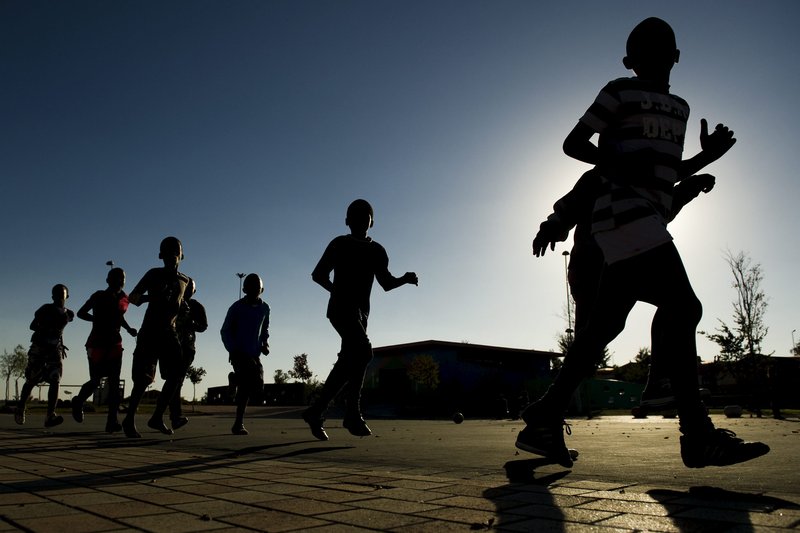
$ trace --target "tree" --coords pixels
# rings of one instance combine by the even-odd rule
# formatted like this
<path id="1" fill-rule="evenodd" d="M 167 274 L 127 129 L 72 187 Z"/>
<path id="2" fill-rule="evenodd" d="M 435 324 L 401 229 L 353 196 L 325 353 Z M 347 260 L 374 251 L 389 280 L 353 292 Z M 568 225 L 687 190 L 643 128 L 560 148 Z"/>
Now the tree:
<path id="1" fill-rule="evenodd" d="M 735 379 L 740 389 L 748 395 L 751 404 L 750 408 L 760 415 L 760 407 L 769 395 L 768 371 L 770 354 L 762 354 L 762 343 L 769 330 L 764 321 L 768 300 L 761 286 L 763 279 L 763 271 L 760 264 L 753 264 L 749 256 L 743 252 L 734 255 L 730 250 L 724 256 L 734 278 L 732 287 L 736 289 L 737 298 L 733 303 L 733 327 L 718 318 L 720 324 L 715 333 L 699 332 L 720 346 L 719 359 Z"/>
<path id="2" fill-rule="evenodd" d="M 289 376 L 294 379 L 303 382 L 304 384 L 308 382 L 314 377 L 308 365 L 308 355 L 304 353 L 293 356 L 293 368 L 288 373 Z"/>
<path id="3" fill-rule="evenodd" d="M 430 390 L 435 390 L 438 386 L 440 382 L 439 373 L 439 364 L 429 355 L 417 355 L 411 361 L 407 369 L 407 374 L 411 381 L 418 385 L 428 388 Z"/>
<path id="4" fill-rule="evenodd" d="M 640 347 L 634 359 L 631 363 L 619 368 L 616 373 L 616 379 L 636 383 L 646 383 L 648 375 L 651 356 L 651 351 L 649 347 Z"/>
<path id="5" fill-rule="evenodd" d="M 725 362 L 735 361 L 762 355 L 762 343 L 769 331 L 764 322 L 768 299 L 761 286 L 764 276 L 760 263 L 753 264 L 749 256 L 742 251 L 735 255 L 730 251 L 726 251 L 725 259 L 734 277 L 732 287 L 736 289 L 737 297 L 733 304 L 733 327 L 729 327 L 725 322 L 719 319 L 720 324 L 715 333 L 700 332 L 720 346 L 719 359 Z"/>
<path id="6" fill-rule="evenodd" d="M 280 369 L 275 369 L 273 379 L 275 384 L 285 384 L 288 382 L 289 376 L 287 373 Z"/>
<path id="7" fill-rule="evenodd" d="M 651 353 L 651 349 L 648 347 L 640 347 L 640 348 L 635 357 L 634 362 L 649 366 L 652 354 Z"/>
<path id="8" fill-rule="evenodd" d="M 792 349 L 791 353 L 794 356 L 800 357 L 800 342 L 798 342 Z"/>
<path id="9" fill-rule="evenodd" d="M 22 345 L 17 345 L 12 353 L 8 353 L 5 349 L 0 358 L 0 372 L 5 380 L 6 388 L 5 398 L 7 402 L 9 399 L 10 379 L 15 378 L 15 399 L 18 395 L 18 379 L 24 376 L 25 371 L 27 364 L 27 353 L 25 349 Z"/>
<path id="10" fill-rule="evenodd" d="M 187 376 L 193 385 L 193 406 L 196 401 L 196 385 L 200 383 L 202 379 L 207 373 L 207 371 L 201 367 L 188 366 L 190 367 L 187 370 Z"/>

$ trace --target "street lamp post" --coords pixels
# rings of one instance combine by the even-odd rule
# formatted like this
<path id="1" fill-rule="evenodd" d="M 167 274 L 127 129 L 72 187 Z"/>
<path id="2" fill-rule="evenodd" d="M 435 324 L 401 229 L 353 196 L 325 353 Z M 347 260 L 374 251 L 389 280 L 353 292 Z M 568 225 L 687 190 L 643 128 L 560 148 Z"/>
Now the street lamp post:
<path id="1" fill-rule="evenodd" d="M 791 353 L 794 355 L 800 355 L 800 354 L 796 353 L 795 352 L 797 344 L 796 345 L 795 339 L 795 335 L 796 329 L 793 329 L 792 332 L 792 348 Z"/>
<path id="2" fill-rule="evenodd" d="M 239 279 L 239 299 L 241 299 L 242 295 L 242 285 L 243 281 L 242 281 L 246 274 L 242 273 L 236 273 L 236 275 Z"/>
<path id="3" fill-rule="evenodd" d="M 571 344 L 573 331 L 571 310 L 570 293 L 568 275 L 568 256 L 570 255 L 569 251 L 565 251 L 561 253 L 564 258 L 565 274 L 566 296 L 567 311 L 568 319 L 568 327 L 566 331 L 567 335 L 567 339 Z"/>

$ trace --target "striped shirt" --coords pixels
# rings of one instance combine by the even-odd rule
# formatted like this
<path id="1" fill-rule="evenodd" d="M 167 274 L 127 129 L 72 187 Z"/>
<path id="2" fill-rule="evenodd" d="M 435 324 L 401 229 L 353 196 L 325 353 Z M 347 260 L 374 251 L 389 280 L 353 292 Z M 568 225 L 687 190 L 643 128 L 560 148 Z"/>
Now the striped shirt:
<path id="1" fill-rule="evenodd" d="M 622 78 L 610 82 L 604 87 L 580 121 L 599 134 L 599 147 L 602 161 L 600 168 L 603 179 L 602 190 L 595 204 L 592 219 L 592 231 L 603 251 L 608 263 L 634 256 L 671 240 L 666 225 L 672 206 L 672 189 L 678 178 L 689 111 L 689 106 L 684 100 L 668 92 L 669 88 L 635 78 Z"/>

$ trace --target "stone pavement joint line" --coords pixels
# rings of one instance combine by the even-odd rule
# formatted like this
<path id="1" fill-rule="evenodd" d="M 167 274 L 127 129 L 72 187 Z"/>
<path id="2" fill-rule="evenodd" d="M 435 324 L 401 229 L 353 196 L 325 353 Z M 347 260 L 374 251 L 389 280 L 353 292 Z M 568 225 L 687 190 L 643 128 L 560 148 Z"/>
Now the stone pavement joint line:
<path id="1" fill-rule="evenodd" d="M 530 472 L 538 459 L 522 459 L 506 466 L 505 476 L 480 471 L 466 479 L 436 471 L 426 475 L 419 469 L 365 467 L 340 461 L 319 460 L 319 454 L 289 453 L 277 456 L 260 453 L 258 449 L 216 454 L 188 449 L 165 449 L 165 440 L 103 440 L 79 433 L 43 435 L 26 431 L 0 430 L 0 531 L 62 532 L 145 531 L 171 533 L 212 530 L 298 531 L 445 531 L 498 529 L 508 531 L 782 531 L 800 530 L 800 504 L 759 494 L 745 495 L 712 488 L 681 490 L 586 479 L 570 480 L 559 474 L 535 480 Z"/>

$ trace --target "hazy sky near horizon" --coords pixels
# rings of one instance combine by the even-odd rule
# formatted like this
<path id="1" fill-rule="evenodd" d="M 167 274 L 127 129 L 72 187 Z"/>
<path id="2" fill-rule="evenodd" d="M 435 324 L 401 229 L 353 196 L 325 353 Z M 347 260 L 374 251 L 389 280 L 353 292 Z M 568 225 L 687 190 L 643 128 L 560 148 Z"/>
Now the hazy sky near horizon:
<path id="1" fill-rule="evenodd" d="M 197 390 L 225 383 L 230 368 L 218 333 L 227 308 L 239 296 L 238 272 L 261 274 L 272 311 L 271 354 L 263 361 L 268 382 L 276 368 L 291 369 L 293 355 L 307 352 L 312 370 L 323 380 L 335 359 L 340 341 L 325 318 L 326 292 L 310 280 L 310 273 L 330 239 L 345 232 L 345 208 L 352 199 L 366 197 L 376 209 L 372 236 L 387 248 L 392 272 L 417 271 L 421 284 L 386 293 L 375 285 L 369 333 L 375 347 L 431 339 L 555 351 L 557 335 L 566 328 L 563 249 L 536 259 L 529 246 L 541 220 L 588 166 L 570 159 L 560 150 L 563 139 L 608 80 L 629 75 L 621 63 L 627 34 L 642 18 L 659 15 L 674 27 L 682 55 L 672 74 L 672 89 L 692 106 L 685 156 L 697 153 L 700 118 L 730 125 L 739 141 L 726 157 L 706 169 L 717 176 L 717 187 L 688 206 L 670 228 L 705 312 L 699 328 L 713 331 L 719 318 L 732 323 L 733 280 L 723 257 L 726 250 L 747 252 L 762 268 L 768 298 L 766 351 L 788 356 L 795 328 L 800 328 L 798 301 L 800 154 L 794 125 L 800 124 L 799 4 L 795 1 L 660 2 L 434 1 L 66 1 L 0 1 L 0 161 L 4 222 L 0 227 L 0 350 L 29 344 L 32 313 L 50 298 L 51 285 L 64 282 L 70 289 L 69 308 L 76 310 L 104 284 L 109 259 L 127 271 L 129 291 L 149 268 L 157 265 L 160 239 L 173 234 L 184 242 L 185 260 L 180 269 L 195 279 L 211 325 L 198 339 L 197 364 L 209 372 Z M 623 334 L 610 347 L 614 363 L 624 364 L 648 343 L 653 307 L 638 303 Z M 91 325 L 76 319 L 64 332 L 69 351 L 63 384 L 81 384 L 89 375 L 83 347 Z M 708 361 L 717 353 L 716 346 L 698 335 L 699 354 Z M 129 378 L 134 340 L 125 335 L 124 378 Z M 126 319 L 138 328 L 145 309 L 131 307 Z"/>

